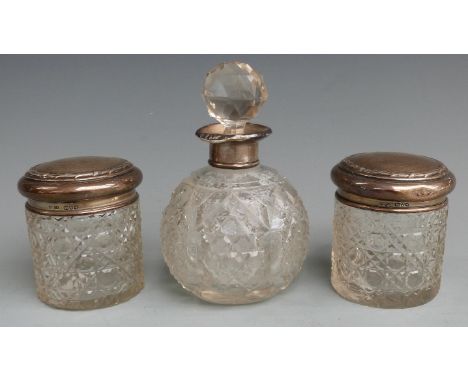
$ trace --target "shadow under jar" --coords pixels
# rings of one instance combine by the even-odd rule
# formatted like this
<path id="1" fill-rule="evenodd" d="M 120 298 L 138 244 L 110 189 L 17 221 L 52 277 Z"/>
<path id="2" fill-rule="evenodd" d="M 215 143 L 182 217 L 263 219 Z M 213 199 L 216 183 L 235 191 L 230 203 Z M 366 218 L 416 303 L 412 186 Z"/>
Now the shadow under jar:
<path id="1" fill-rule="evenodd" d="M 448 209 L 447 195 L 455 186 L 455 177 L 441 162 L 428 157 L 402 153 L 378 152 L 356 154 L 343 159 L 331 172 L 332 179 L 338 188 L 336 195 L 332 251 L 332 272 L 331 281 L 334 288 L 341 296 L 351 301 L 370 306 L 385 308 L 405 308 L 424 304 L 436 296 L 440 286 Z"/>
<path id="2" fill-rule="evenodd" d="M 138 195 L 135 189 L 142 181 L 142 172 L 125 159 L 101 157 L 73 157 L 40 164 L 32 168 L 20 179 L 18 186 L 20 193 L 28 198 L 26 205 L 26 217 L 33 258 L 38 298 L 43 302 L 57 308 L 78 310 L 100 308 L 121 303 L 136 295 L 144 286 L 140 215 Z"/>

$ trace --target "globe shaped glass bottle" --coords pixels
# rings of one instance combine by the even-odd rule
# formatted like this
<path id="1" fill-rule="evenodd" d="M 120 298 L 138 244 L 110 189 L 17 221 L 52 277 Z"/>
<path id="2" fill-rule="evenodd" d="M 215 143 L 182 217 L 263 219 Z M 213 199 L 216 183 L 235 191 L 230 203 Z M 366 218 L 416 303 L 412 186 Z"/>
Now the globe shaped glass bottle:
<path id="1" fill-rule="evenodd" d="M 203 94 L 209 113 L 221 122 L 200 128 L 196 133 L 199 138 L 210 143 L 210 165 L 194 172 L 177 187 L 163 215 L 161 230 L 162 253 L 171 273 L 183 287 L 198 297 L 209 302 L 225 304 L 244 304 L 264 300 L 287 288 L 300 271 L 308 250 L 308 218 L 300 197 L 288 181 L 275 170 L 259 164 L 258 155 L 258 141 L 272 133 L 268 127 L 248 122 L 257 112 L 268 96 L 262 77 L 248 64 L 236 62 L 219 64 L 207 74 Z"/>

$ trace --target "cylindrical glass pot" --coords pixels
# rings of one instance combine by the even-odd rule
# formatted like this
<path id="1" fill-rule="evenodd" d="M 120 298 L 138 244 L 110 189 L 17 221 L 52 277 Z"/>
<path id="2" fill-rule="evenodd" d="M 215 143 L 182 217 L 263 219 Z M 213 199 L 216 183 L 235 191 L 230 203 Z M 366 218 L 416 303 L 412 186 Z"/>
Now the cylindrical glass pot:
<path id="1" fill-rule="evenodd" d="M 363 153 L 347 157 L 332 169 L 332 179 L 338 187 L 336 195 L 332 252 L 332 285 L 342 297 L 357 303 L 384 308 L 404 308 L 423 304 L 431 300 L 438 292 L 440 286 L 447 217 L 447 195 L 455 186 L 455 177 L 441 162 L 428 157 L 399 153 Z"/>
<path id="2" fill-rule="evenodd" d="M 129 162 L 119 158 L 91 157 L 75 157 L 44 163 L 31 168 L 19 181 L 18 186 L 21 193 L 28 198 L 26 205 L 26 216 L 32 252 L 38 297 L 41 301 L 56 308 L 69 309 L 93 309 L 118 304 L 135 296 L 144 285 L 139 202 L 135 189 L 142 179 L 141 171 Z"/>

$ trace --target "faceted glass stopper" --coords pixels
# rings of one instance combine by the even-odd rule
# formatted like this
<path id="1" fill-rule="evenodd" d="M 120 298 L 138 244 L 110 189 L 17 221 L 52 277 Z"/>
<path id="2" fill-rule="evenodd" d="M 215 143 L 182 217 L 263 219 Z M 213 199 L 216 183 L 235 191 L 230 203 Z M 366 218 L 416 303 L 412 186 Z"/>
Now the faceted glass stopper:
<path id="1" fill-rule="evenodd" d="M 248 64 L 234 61 L 234 62 L 221 63 L 208 72 L 204 82 L 203 95 L 209 114 L 220 122 L 228 129 L 233 129 L 243 128 L 248 120 L 254 117 L 258 112 L 260 108 L 266 101 L 268 97 L 268 93 L 265 85 L 262 76 L 257 72 Z"/>

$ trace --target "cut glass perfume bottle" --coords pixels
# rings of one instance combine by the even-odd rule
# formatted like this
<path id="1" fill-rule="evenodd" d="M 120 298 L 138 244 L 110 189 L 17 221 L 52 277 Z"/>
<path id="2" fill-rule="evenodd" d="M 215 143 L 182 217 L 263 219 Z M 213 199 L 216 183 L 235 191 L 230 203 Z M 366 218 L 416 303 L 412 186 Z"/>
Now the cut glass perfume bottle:
<path id="1" fill-rule="evenodd" d="M 209 166 L 197 170 L 177 187 L 163 215 L 161 230 L 162 253 L 171 273 L 183 287 L 203 300 L 224 304 L 242 304 L 256 302 L 269 298 L 287 287 L 300 271 L 308 250 L 308 217 L 301 200 L 294 188 L 275 170 L 259 164 L 258 155 L 258 141 L 272 133 L 268 127 L 248 122 L 257 112 L 268 96 L 262 77 L 248 64 L 237 62 L 229 62 L 218 65 L 208 73 L 204 83 L 203 95 L 210 115 L 216 118 L 220 123 L 202 127 L 197 132 L 198 138 L 210 143 L 210 153 Z"/>

